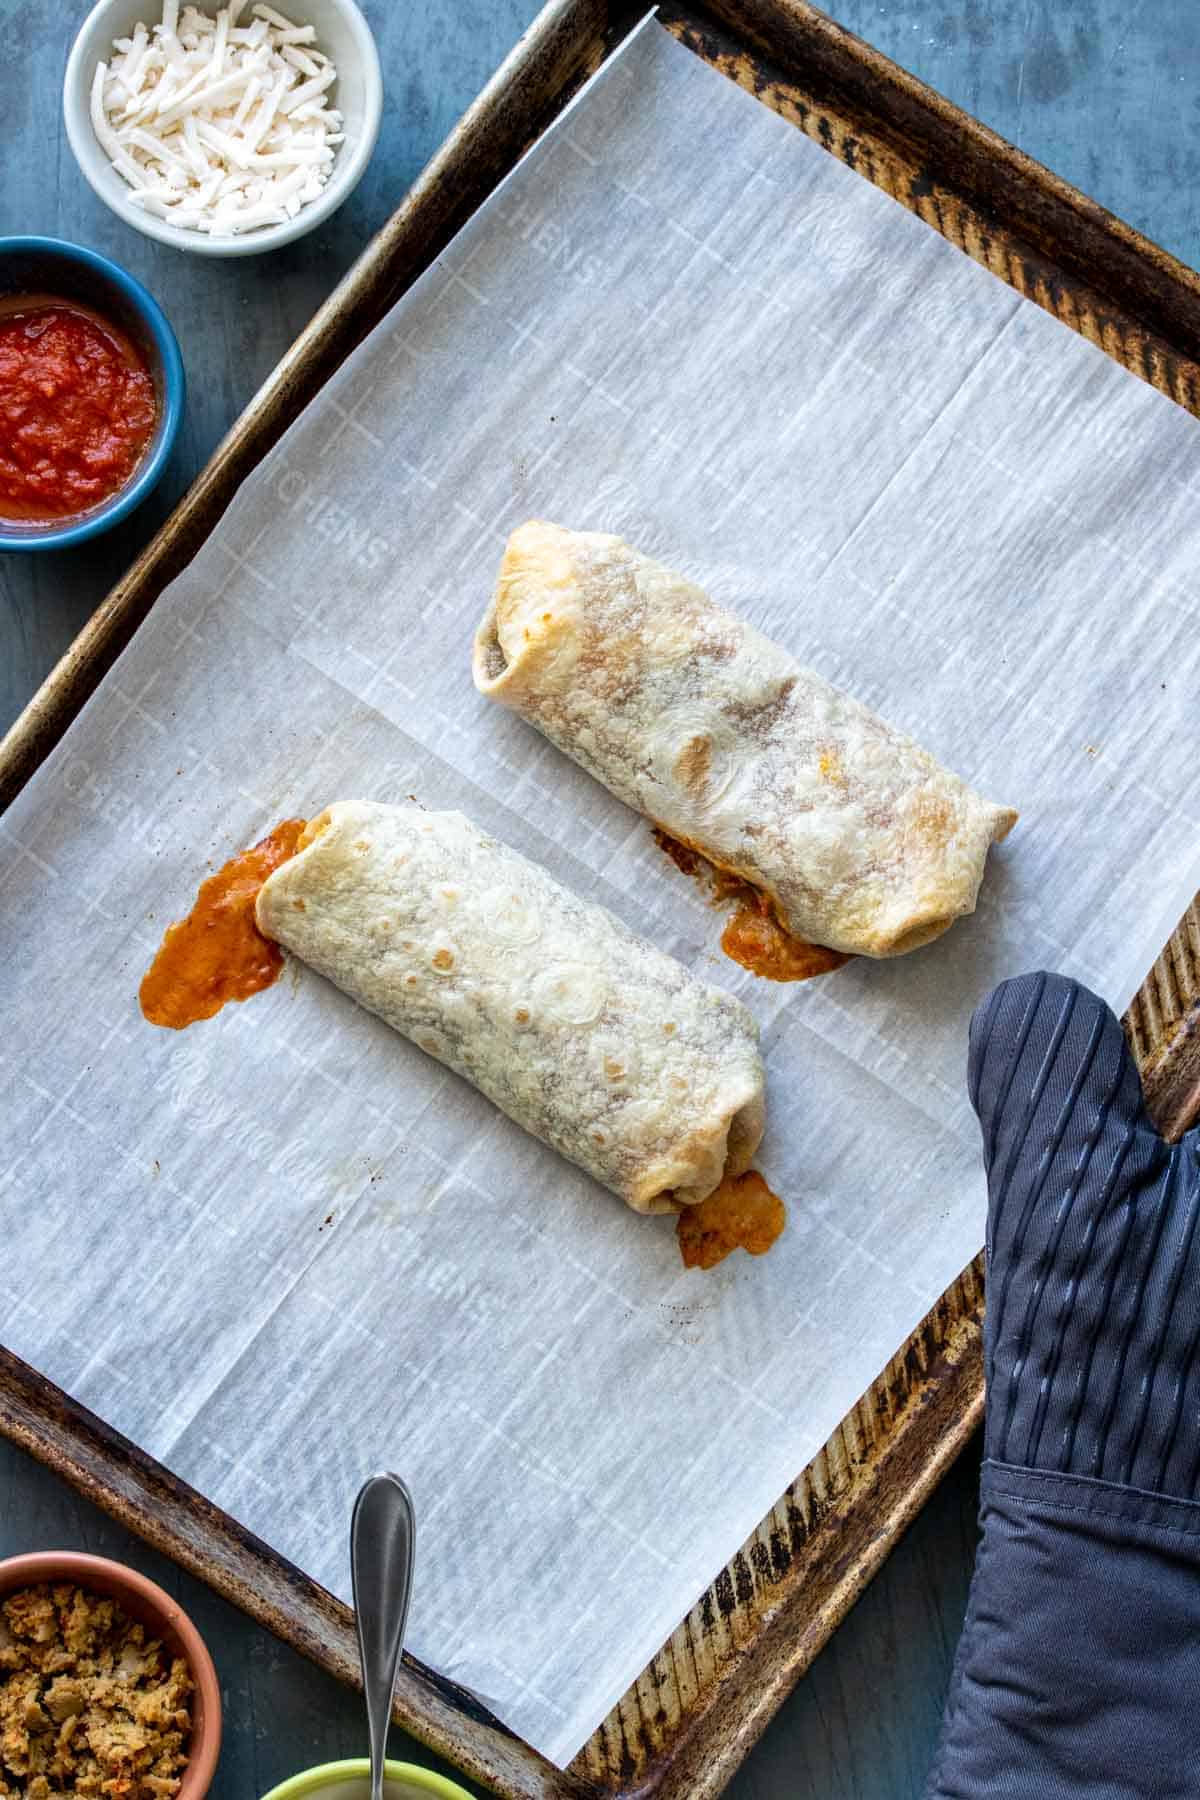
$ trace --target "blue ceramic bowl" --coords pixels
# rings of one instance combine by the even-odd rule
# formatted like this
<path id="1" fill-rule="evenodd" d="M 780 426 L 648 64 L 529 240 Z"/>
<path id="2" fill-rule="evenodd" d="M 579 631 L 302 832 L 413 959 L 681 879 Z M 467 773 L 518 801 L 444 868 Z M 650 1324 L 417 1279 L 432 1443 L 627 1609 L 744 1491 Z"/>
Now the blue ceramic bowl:
<path id="1" fill-rule="evenodd" d="M 18 292 L 43 293 L 80 302 L 113 319 L 140 348 L 155 384 L 158 406 L 157 426 L 130 479 L 107 500 L 83 514 L 58 521 L 26 525 L 0 520 L 0 552 L 59 549 L 80 543 L 108 529 L 126 516 L 148 495 L 160 478 L 175 441 L 183 413 L 185 394 L 184 370 L 176 337 L 162 310 L 142 284 L 110 260 L 90 250 L 55 239 L 32 236 L 0 237 L 0 296 Z"/>

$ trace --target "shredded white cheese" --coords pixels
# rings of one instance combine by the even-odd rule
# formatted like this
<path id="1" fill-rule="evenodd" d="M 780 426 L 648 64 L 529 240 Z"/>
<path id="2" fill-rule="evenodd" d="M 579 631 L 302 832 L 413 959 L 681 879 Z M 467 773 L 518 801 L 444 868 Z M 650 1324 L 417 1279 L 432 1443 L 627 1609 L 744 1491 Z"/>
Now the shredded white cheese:
<path id="1" fill-rule="evenodd" d="M 130 35 L 115 40 L 110 60 L 97 65 L 91 92 L 91 121 L 100 145 L 131 188 L 131 202 L 176 225 L 215 235 L 232 235 L 287 221 L 321 194 L 344 136 L 342 114 L 328 103 L 338 71 L 316 44 L 314 27 L 292 21 L 269 5 L 254 4 L 248 22 L 241 23 L 247 0 L 230 0 L 213 18 L 194 5 L 165 0 L 161 20 L 151 28 L 139 22 Z"/>

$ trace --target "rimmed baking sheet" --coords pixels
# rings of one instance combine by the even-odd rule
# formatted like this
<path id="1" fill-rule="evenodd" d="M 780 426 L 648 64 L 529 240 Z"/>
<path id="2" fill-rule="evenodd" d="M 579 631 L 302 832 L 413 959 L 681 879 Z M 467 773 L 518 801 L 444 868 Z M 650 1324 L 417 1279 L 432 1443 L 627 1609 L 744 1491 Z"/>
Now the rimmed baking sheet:
<path id="1" fill-rule="evenodd" d="M 99 808 L 106 805 L 121 812 L 122 803 L 121 797 L 122 791 L 121 783 L 114 783 L 112 789 L 107 793 L 101 793 L 98 798 L 94 787 L 87 787 L 86 783 L 89 778 L 95 779 L 95 764 L 84 757 L 83 760 L 87 767 L 86 771 L 82 771 L 77 768 L 71 778 L 75 782 L 81 793 L 85 792 L 89 797 L 87 803 Z M 339 414 L 335 414 L 339 424 L 343 426 L 342 437 L 357 437 L 365 433 L 373 433 L 373 428 L 369 420 L 369 416 L 363 408 L 355 415 L 354 406 L 357 401 L 357 396 L 352 396 L 349 406 L 336 389 L 330 397 L 336 407 L 349 416 L 351 422 L 347 425 Z M 132 718 L 134 730 L 143 729 L 148 740 L 157 735 L 151 725 L 147 722 L 138 720 L 136 708 L 140 706 L 144 712 L 153 716 L 152 707 L 149 697 L 153 692 L 153 687 L 143 694 L 138 687 L 130 686 L 125 691 L 125 699 L 130 703 L 125 722 L 127 725 Z M 367 745 L 367 741 L 376 727 L 376 722 L 372 717 L 362 720 L 362 741 L 356 746 L 355 759 L 355 767 L 359 768 L 372 766 L 371 759 L 372 753 Z M 452 290 L 457 291 L 456 278 L 458 283 L 465 281 L 474 286 L 479 285 L 471 279 L 471 272 L 454 263 L 447 277 Z M 574 145 L 573 150 L 568 153 L 573 163 L 580 163 L 586 167 L 586 155 L 596 155 L 595 148 L 585 141 Z M 335 517 L 330 521 L 328 504 L 323 510 L 321 515 L 327 519 L 331 529 L 335 534 L 341 532 L 343 536 L 343 543 L 347 536 L 353 537 L 353 533 L 348 532 L 344 520 L 339 520 Z M 292 474 L 291 466 L 287 464 L 286 451 L 289 446 L 285 445 L 280 455 L 276 460 L 274 467 L 275 478 L 279 477 L 282 464 L 282 473 L 285 478 Z M 561 248 L 562 239 L 556 239 L 553 233 L 548 233 L 540 250 L 540 254 L 548 254 L 544 248 L 544 243 L 548 242 L 556 247 L 552 253 L 560 256 L 565 262 L 568 258 L 569 252 L 564 252 Z M 234 558 L 240 557 L 248 561 L 246 542 L 231 538 L 228 542 Z M 30 856 L 36 857 L 40 855 L 35 842 L 27 837 L 22 840 L 22 846 L 26 859 Z M 252 575 L 245 576 L 252 588 L 261 587 L 263 580 L 271 581 L 272 577 L 268 574 L 264 576 L 264 571 L 261 567 L 258 571 L 258 580 Z M 670 881 L 676 884 L 671 887 L 671 898 L 670 905 L 674 904 L 675 899 L 680 893 L 678 878 L 672 876 L 668 872 L 661 877 L 665 881 Z M 615 505 L 619 507 L 623 505 L 627 514 L 631 506 L 629 498 L 618 493 L 616 496 L 608 496 L 609 500 Z M 194 612 L 188 611 L 185 616 L 185 622 L 193 629 L 197 628 L 198 621 Z M 126 806 L 123 813 L 123 820 L 127 827 L 132 817 L 135 822 L 136 831 L 136 813 Z M 1159 904 L 1169 910 L 1172 904 L 1172 900 L 1169 893 L 1161 893 Z M 1044 326 L 1036 322 L 1031 322 L 1029 329 L 1034 334 L 1044 329 L 1055 330 L 1052 326 Z M 98 891 L 90 895 L 102 908 L 105 904 L 104 895 Z M 1145 389 L 1133 389 L 1133 384 L 1125 384 L 1136 395 L 1139 403 L 1145 394 Z M 757 118 L 757 109 L 750 108 L 748 102 L 738 102 L 747 109 L 745 116 L 753 116 Z M 249 615 L 249 609 L 242 607 L 238 614 L 238 621 L 240 625 Z M 544 227 L 546 220 L 539 220 L 537 224 L 531 228 L 531 237 Z M 193 570 L 189 578 L 202 579 L 201 566 L 197 565 Z M 335 680 L 340 689 L 344 689 L 349 685 L 344 679 L 342 675 L 337 675 Z M 581 111 L 577 111 L 569 123 L 573 131 L 577 122 L 583 115 Z M 227 522 L 226 532 L 236 525 L 238 515 L 236 511 L 232 518 Z M 464 505 L 474 510 L 469 493 L 466 498 L 460 500 L 460 504 Z M 636 527 L 625 523 L 623 528 L 629 531 L 631 535 L 637 536 Z M 293 482 L 289 482 L 289 488 L 294 496 L 300 491 Z M 718 1608 L 718 1612 L 726 1619 L 733 1617 L 733 1613 L 726 1614 L 723 1608 Z M 251 803 L 256 805 L 265 797 L 257 793 Z M 370 552 L 370 543 L 368 538 L 363 553 L 369 556 Z M 707 569 L 702 572 L 712 584 L 712 573 Z M 192 1091 L 186 1081 L 182 1086 L 185 1095 Z M 603 377 L 593 372 L 592 378 L 594 382 L 601 381 Z M 70 741 L 64 747 L 59 759 L 66 754 L 70 747 Z M 154 616 L 165 620 L 169 616 L 161 611 Z M 444 320 L 446 315 L 444 305 L 439 314 L 439 319 Z M 1096 365 L 1107 373 L 1107 367 L 1097 360 Z M 1153 943 L 1148 943 L 1143 962 L 1148 955 Z M 222 551 L 222 555 L 228 562 L 229 558 L 229 550 Z M 291 761 L 290 753 L 280 759 L 285 762 Z M 1097 978 L 1100 970 L 1088 970 L 1093 974 L 1093 978 Z M 255 618 L 257 624 L 261 619 L 261 614 L 256 612 Z M 512 191 L 511 184 L 507 196 L 511 203 Z M 110 765 L 106 765 L 100 779 L 107 773 Z M 186 832 L 182 835 L 189 838 L 195 834 Z M 306 658 L 310 669 L 313 665 L 310 658 Z M 853 184 L 848 184 L 846 192 L 850 192 Z M 270 471 L 264 471 L 264 480 L 268 477 Z M 693 237 L 699 237 L 699 232 L 692 231 Z M 346 373 L 348 378 L 352 377 L 352 369 Z M 1012 327 L 1006 323 L 1004 329 L 1008 331 Z M 176 1098 L 179 1098 L 179 1089 L 175 1088 Z M 1131 398 L 1128 404 L 1132 406 L 1136 403 Z M 522 222 L 518 222 L 518 230 L 523 228 Z M 340 546 L 335 542 L 333 546 L 334 551 Z M 601 406 L 606 404 L 602 396 L 600 402 Z M 691 226 L 685 223 L 685 229 L 691 230 Z M 653 521 L 645 521 L 648 526 L 653 525 Z M 369 444 L 369 437 L 365 437 L 363 441 Z M 342 632 L 340 639 L 344 640 L 346 634 Z M 580 156 L 578 151 L 582 148 L 584 155 Z M 638 855 L 638 851 L 631 851 L 631 855 Z M 930 238 L 929 243 L 933 244 L 937 241 Z M 1039 319 L 1041 315 L 1034 315 L 1035 320 Z M 476 300 L 474 303 L 477 308 L 480 303 Z M 214 548 L 220 540 L 214 540 Z M 231 565 L 235 568 L 239 565 L 235 562 Z M 301 480 L 306 479 L 301 471 Z M 330 505 L 334 505 L 337 501 L 330 501 Z M 476 1682 L 477 1687 L 485 1684 Z M 421 463 L 417 462 L 415 466 L 419 468 Z M 969 265 L 962 264 L 964 270 Z M 373 435 L 380 436 L 376 430 Z M 197 1085 L 204 1085 L 192 1083 L 193 1088 Z M 951 279 L 957 279 L 957 270 L 955 276 Z M 1172 429 L 1169 425 L 1163 429 Z M 289 595 L 289 604 L 293 596 Z M 531 166 L 527 165 L 526 173 Z M 234 604 L 236 609 L 237 605 L 236 598 Z M 47 856 L 42 860 L 49 861 Z M 91 864 L 93 871 L 96 865 Z M 721 1586 L 718 1582 L 718 1593 Z M 869 193 L 865 188 L 862 192 Z M 1178 911 L 1177 903 L 1174 910 Z M 896 215 L 898 221 L 901 215 Z M 578 259 L 572 259 L 574 264 Z M 308 487 L 311 491 L 311 481 Z M 677 554 L 676 560 L 681 560 Z M 528 225 L 527 219 L 523 224 Z M 478 292 L 485 292 L 482 288 Z M 367 569 L 366 573 L 373 573 Z M 166 605 L 171 606 L 169 600 Z M 115 791 L 116 798 L 112 798 Z M 118 1035 L 121 1028 L 118 1026 Z M 624 66 L 629 66 L 627 61 Z M 567 275 L 571 272 L 568 268 Z M 467 524 L 472 524 L 468 519 Z M 640 535 L 645 536 L 645 531 Z M 710 244 L 710 248 L 716 247 Z M 1160 930 L 1159 936 L 1163 935 Z M 898 1332 L 897 1337 L 902 1334 Z M 996 341 L 1000 341 L 999 336 Z M 440 796 L 431 796 L 435 798 Z"/>

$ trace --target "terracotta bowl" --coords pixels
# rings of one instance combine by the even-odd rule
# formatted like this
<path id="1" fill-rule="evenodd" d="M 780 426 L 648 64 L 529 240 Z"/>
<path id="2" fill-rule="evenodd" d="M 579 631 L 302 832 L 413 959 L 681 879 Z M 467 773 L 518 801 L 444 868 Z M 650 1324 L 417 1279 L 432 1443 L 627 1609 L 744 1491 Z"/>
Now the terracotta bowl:
<path id="1" fill-rule="evenodd" d="M 212 1659 L 196 1628 L 177 1602 L 150 1580 L 126 1565 L 84 1553 L 45 1551 L 0 1560 L 0 1597 L 35 1584 L 67 1582 L 118 1602 L 125 1612 L 161 1641 L 171 1654 L 186 1659 L 195 1686 L 191 1701 L 193 1723 L 187 1764 L 182 1776 L 178 1800 L 203 1800 L 209 1789 L 217 1764 L 221 1739 L 221 1712 L 219 1686 Z"/>

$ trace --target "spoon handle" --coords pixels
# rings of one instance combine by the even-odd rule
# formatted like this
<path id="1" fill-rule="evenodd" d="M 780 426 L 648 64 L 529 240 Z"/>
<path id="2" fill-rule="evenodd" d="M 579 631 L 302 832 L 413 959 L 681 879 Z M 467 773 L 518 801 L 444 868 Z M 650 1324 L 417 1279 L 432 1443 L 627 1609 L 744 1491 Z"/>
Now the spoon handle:
<path id="1" fill-rule="evenodd" d="M 368 1720 L 373 1800 L 381 1800 L 387 1735 L 394 1688 L 409 1606 L 415 1539 L 415 1523 L 412 1499 L 402 1479 L 386 1472 L 369 1478 L 360 1491 L 353 1511 L 351 1529 L 351 1563 L 353 1596 Z"/>

